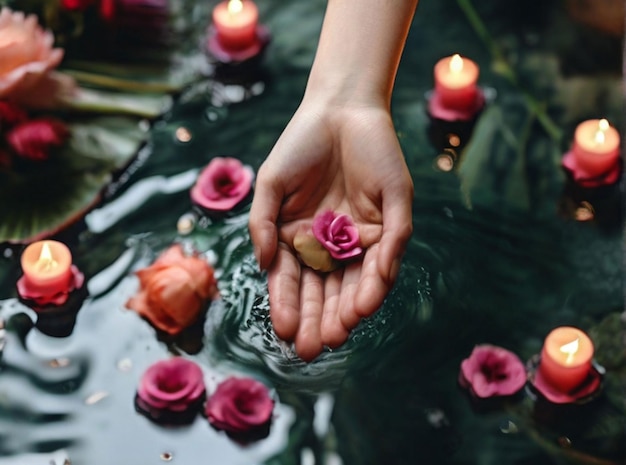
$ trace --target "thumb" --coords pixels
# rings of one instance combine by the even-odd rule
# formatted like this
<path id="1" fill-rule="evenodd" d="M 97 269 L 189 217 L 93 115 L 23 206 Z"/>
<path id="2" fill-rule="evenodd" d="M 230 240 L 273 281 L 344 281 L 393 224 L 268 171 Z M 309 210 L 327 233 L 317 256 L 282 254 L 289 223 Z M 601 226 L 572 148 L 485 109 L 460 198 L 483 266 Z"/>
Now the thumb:
<path id="1" fill-rule="evenodd" d="M 279 183 L 264 176 L 263 168 L 260 168 L 258 175 L 251 207 L 248 226 L 251 238 L 254 248 L 254 253 L 261 269 L 267 269 L 273 260 L 277 249 L 277 230 L 276 223 L 282 202 L 283 196 L 283 191 Z"/>

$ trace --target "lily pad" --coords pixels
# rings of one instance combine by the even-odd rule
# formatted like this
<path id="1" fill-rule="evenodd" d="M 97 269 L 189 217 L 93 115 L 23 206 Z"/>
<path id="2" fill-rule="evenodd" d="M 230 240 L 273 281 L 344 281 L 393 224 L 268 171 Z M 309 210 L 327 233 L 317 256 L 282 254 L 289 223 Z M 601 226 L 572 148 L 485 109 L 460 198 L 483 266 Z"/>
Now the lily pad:
<path id="1" fill-rule="evenodd" d="M 0 242 L 25 243 L 52 235 L 82 218 L 101 198 L 103 190 L 113 178 L 115 174 L 131 161 L 147 138 L 147 131 L 139 123 L 138 119 L 123 117 L 101 117 L 69 125 L 71 137 L 62 149 L 51 154 L 50 159 L 42 162 L 18 162 L 8 171 L 0 172 L 0 198 L 11 200 L 0 203 Z"/>

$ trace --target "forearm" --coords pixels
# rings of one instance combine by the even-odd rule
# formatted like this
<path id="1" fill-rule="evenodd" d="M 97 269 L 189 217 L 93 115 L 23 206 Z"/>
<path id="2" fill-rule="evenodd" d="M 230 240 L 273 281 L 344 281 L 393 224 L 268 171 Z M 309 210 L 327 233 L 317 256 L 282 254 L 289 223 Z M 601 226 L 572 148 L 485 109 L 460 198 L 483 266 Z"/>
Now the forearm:
<path id="1" fill-rule="evenodd" d="M 325 96 L 329 103 L 337 103 L 348 102 L 367 105 L 374 104 L 389 106 L 395 77 L 408 32 L 418 0 L 329 0 L 323 24 L 317 51 L 307 86 L 306 95 Z"/>

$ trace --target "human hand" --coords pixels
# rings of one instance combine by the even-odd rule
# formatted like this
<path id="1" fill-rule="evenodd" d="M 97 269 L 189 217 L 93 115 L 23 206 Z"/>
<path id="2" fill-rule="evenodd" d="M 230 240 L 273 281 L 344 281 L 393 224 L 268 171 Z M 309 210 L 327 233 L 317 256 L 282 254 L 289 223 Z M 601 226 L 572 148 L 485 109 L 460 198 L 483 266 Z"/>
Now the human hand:
<path id="1" fill-rule="evenodd" d="M 382 105 L 359 105 L 333 107 L 305 99 L 264 163 L 259 170 L 251 209 L 249 225 L 257 259 L 262 269 L 267 269 L 271 319 L 276 333 L 282 339 L 295 342 L 296 351 L 302 359 L 309 361 L 321 353 L 323 346 L 336 347 L 344 343 L 361 318 L 371 315 L 379 308 L 393 284 L 398 273 L 402 254 L 412 231 L 411 210 L 413 187 L 388 110 Z M 326 210 L 349 214 L 359 230 L 360 242 L 365 252 L 359 259 L 329 273 L 320 273 L 300 263 L 293 247 L 294 238 L 299 231 L 310 230 L 314 216 Z"/>

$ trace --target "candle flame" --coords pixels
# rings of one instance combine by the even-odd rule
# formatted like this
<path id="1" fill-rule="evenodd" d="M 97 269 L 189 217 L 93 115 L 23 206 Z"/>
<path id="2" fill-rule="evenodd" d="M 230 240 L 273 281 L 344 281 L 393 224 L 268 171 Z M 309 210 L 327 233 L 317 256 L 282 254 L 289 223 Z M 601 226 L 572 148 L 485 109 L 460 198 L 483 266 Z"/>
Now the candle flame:
<path id="1" fill-rule="evenodd" d="M 574 355 L 578 352 L 579 348 L 579 338 L 577 338 L 573 341 L 565 344 L 560 347 L 560 351 L 565 354 L 567 354 L 566 363 L 572 363 Z"/>
<path id="2" fill-rule="evenodd" d="M 243 4 L 241 0 L 229 0 L 228 7 L 228 13 L 232 15 L 237 14 L 242 11 L 243 7 Z"/>
<path id="3" fill-rule="evenodd" d="M 609 129 L 609 125 L 608 120 L 604 119 L 601 119 L 598 123 L 598 128 L 596 132 L 594 137 L 594 141 L 597 145 L 601 145 L 604 144 L 606 131 Z"/>
<path id="4" fill-rule="evenodd" d="M 450 70 L 452 73 L 457 74 L 461 72 L 463 68 L 463 61 L 462 57 L 458 54 L 455 54 L 451 59 L 449 64 Z"/>
<path id="5" fill-rule="evenodd" d="M 37 269 L 41 271 L 50 271 L 58 266 L 58 262 L 53 258 L 52 253 L 49 246 L 47 242 L 44 242 L 41 250 L 40 255 L 35 265 L 36 265 Z"/>

